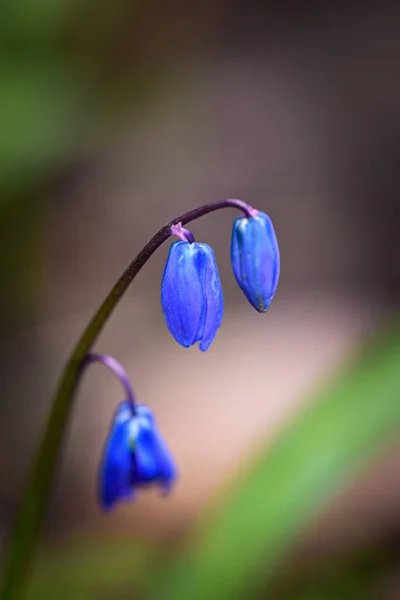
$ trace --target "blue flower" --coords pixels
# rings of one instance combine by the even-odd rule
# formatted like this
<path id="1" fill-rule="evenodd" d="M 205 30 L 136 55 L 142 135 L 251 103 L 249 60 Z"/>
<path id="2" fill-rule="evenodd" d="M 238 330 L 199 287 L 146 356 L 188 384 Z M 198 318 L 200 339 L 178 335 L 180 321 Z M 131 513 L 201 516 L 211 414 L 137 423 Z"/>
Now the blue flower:
<path id="1" fill-rule="evenodd" d="M 110 509 L 119 500 L 126 500 L 133 499 L 137 488 L 156 483 L 165 491 L 169 490 L 176 476 L 176 470 L 174 462 L 167 448 L 156 427 L 154 417 L 150 409 L 142 405 L 137 405 L 134 409 L 129 401 L 122 401 L 116 409 L 111 426 L 110 432 L 105 444 L 102 462 L 100 466 L 99 477 L 99 488 L 100 502 L 105 509 Z"/>
<path id="2" fill-rule="evenodd" d="M 278 243 L 271 219 L 264 212 L 259 212 L 254 216 L 248 217 L 242 216 L 237 218 L 233 225 L 231 244 L 231 260 L 234 274 L 239 285 L 248 300 L 258 312 L 265 312 L 269 307 L 277 288 L 280 270 L 280 257 Z"/>
<path id="3" fill-rule="evenodd" d="M 205 351 L 210 347 L 222 322 L 223 314 L 223 294 L 218 269 L 213 251 L 209 245 L 195 242 L 177 241 L 171 245 L 163 277 L 161 291 L 161 299 L 163 311 L 168 329 L 178 343 L 185 347 L 189 347 L 199 341 L 200 350 Z"/>

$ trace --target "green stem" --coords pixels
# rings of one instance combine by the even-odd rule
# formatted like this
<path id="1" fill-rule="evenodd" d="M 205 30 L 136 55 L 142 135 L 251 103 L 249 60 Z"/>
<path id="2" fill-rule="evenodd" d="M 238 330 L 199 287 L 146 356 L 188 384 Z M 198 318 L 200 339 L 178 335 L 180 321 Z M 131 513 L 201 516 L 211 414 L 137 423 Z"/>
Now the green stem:
<path id="1" fill-rule="evenodd" d="M 223 208 L 234 207 L 251 217 L 254 211 L 250 206 L 239 200 L 227 199 L 222 201 L 205 205 L 177 217 L 161 228 L 132 261 L 110 292 L 90 322 L 73 351 L 61 375 L 58 386 L 52 400 L 51 409 L 41 435 L 29 472 L 27 482 L 8 543 L 4 564 L 0 595 L 0 600 L 16 600 L 21 596 L 39 537 L 61 450 L 64 436 L 73 404 L 74 395 L 80 379 L 84 359 L 94 344 L 111 314 L 133 280 L 151 256 L 171 236 L 171 227 L 179 223 L 186 224 L 209 213 Z"/>

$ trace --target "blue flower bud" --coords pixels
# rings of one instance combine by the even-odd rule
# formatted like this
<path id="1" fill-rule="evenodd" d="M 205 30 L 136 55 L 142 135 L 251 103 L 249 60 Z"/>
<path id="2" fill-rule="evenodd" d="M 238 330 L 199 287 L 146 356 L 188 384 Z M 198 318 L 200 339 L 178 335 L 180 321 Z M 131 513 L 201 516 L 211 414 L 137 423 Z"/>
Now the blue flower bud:
<path id="1" fill-rule="evenodd" d="M 163 311 L 168 329 L 178 343 L 185 347 L 189 347 L 199 341 L 199 346 L 201 351 L 206 351 L 212 343 L 221 324 L 223 316 L 223 294 L 218 269 L 212 248 L 208 244 L 194 242 L 178 241 L 171 245 L 163 277 L 161 289 L 161 299 Z"/>
<path id="2" fill-rule="evenodd" d="M 248 300 L 258 312 L 264 312 L 268 309 L 276 291 L 278 283 L 280 270 L 280 257 L 278 243 L 271 219 L 264 212 L 260 212 L 250 217 L 242 216 L 237 218 L 233 225 L 231 244 L 231 261 L 235 277 L 240 287 Z"/>
<path id="3" fill-rule="evenodd" d="M 121 402 L 115 412 L 108 437 L 104 449 L 103 457 L 99 472 L 99 488 L 100 502 L 105 509 L 110 509 L 119 500 L 126 500 L 133 499 L 137 488 L 156 483 L 165 491 L 169 490 L 176 476 L 176 470 L 174 462 L 167 448 L 156 427 L 154 417 L 150 409 L 142 405 L 137 405 L 134 413 L 130 401 Z"/>

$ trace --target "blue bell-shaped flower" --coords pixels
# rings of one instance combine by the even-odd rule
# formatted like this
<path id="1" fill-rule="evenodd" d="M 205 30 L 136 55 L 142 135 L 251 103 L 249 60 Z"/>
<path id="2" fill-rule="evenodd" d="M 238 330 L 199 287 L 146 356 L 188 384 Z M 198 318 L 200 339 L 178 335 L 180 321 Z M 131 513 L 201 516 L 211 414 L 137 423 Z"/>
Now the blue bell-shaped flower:
<path id="1" fill-rule="evenodd" d="M 184 241 L 177 241 L 171 245 L 163 277 L 161 289 L 161 302 L 167 326 L 170 332 L 179 344 L 185 347 L 189 347 L 199 341 L 200 350 L 205 351 L 210 347 L 222 322 L 223 314 L 223 294 L 218 269 L 213 250 L 208 244 Z"/>
<path id="2" fill-rule="evenodd" d="M 153 483 L 157 484 L 165 491 L 169 490 L 176 476 L 176 470 L 174 462 L 167 448 L 156 427 L 154 417 L 150 409 L 143 405 L 137 405 L 134 409 L 130 401 L 123 401 L 116 409 L 111 426 L 110 432 L 105 444 L 103 457 L 99 472 L 99 493 L 101 505 L 106 509 L 110 509 L 119 500 L 126 500 L 133 499 L 137 488 L 149 485 Z"/>
<path id="3" fill-rule="evenodd" d="M 235 277 L 240 287 L 248 300 L 258 312 L 265 312 L 269 307 L 276 291 L 278 283 L 280 270 L 280 257 L 278 243 L 272 222 L 268 215 L 262 212 L 258 212 L 253 217 L 241 216 L 234 220 L 231 243 L 231 261 Z"/>

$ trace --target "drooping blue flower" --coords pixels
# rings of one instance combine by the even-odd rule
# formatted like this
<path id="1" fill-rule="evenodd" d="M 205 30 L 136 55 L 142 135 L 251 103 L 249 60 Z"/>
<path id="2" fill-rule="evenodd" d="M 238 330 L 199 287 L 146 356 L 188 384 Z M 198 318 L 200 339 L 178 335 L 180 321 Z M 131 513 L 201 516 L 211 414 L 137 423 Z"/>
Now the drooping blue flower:
<path id="1" fill-rule="evenodd" d="M 278 243 L 272 222 L 268 215 L 261 211 L 250 217 L 242 216 L 237 218 L 233 225 L 231 244 L 231 260 L 234 274 L 239 285 L 248 300 L 258 312 L 265 312 L 269 307 L 277 289 L 280 270 L 280 256 Z"/>
<path id="2" fill-rule="evenodd" d="M 190 347 L 198 341 L 200 350 L 205 351 L 209 348 L 214 339 L 221 324 L 223 316 L 223 294 L 218 269 L 213 250 L 209 245 L 202 243 L 182 241 L 177 241 L 171 245 L 163 277 L 161 289 L 161 302 L 167 326 L 170 332 L 179 344 L 185 347 Z"/>
<path id="3" fill-rule="evenodd" d="M 134 410 L 130 401 L 124 401 L 119 404 L 114 414 L 109 434 L 105 444 L 102 461 L 99 472 L 99 493 L 101 505 L 106 509 L 110 509 L 119 500 L 126 500 L 133 499 L 137 488 L 150 485 L 154 483 L 160 486 L 162 490 L 168 491 L 176 477 L 176 470 L 174 462 L 164 442 L 157 429 L 153 414 L 147 406 L 137 405 Z"/>

